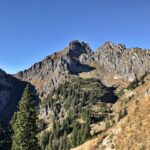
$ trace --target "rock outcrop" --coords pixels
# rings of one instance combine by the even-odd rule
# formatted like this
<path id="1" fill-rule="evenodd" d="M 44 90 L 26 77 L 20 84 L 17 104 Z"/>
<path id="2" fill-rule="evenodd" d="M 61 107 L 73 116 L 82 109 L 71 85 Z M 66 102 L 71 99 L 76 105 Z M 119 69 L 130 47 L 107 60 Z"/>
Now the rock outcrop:
<path id="1" fill-rule="evenodd" d="M 144 49 L 136 48 L 126 48 L 125 45 L 121 44 L 116 45 L 110 42 L 106 42 L 102 47 L 98 48 L 96 52 L 94 57 L 96 62 L 97 61 L 100 65 L 103 65 L 108 71 L 113 73 L 114 75 L 114 79 L 123 79 L 129 81 L 133 81 L 135 78 L 135 76 L 140 76 L 150 69 L 149 65 L 150 63 L 150 51 Z"/>

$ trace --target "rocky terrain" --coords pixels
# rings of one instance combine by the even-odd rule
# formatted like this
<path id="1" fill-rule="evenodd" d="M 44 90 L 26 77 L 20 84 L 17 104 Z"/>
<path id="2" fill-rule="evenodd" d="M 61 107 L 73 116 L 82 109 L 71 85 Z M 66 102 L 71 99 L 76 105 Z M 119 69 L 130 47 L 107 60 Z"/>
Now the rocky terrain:
<path id="1" fill-rule="evenodd" d="M 89 78 L 94 77 L 100 79 L 107 85 L 119 84 L 119 80 L 121 82 L 125 81 L 125 83 L 129 81 L 134 81 L 135 77 L 139 77 L 143 74 L 150 69 L 150 51 L 148 50 L 137 48 L 126 48 L 125 45 L 121 44 L 116 45 L 111 42 L 106 42 L 94 52 L 91 49 L 87 43 L 76 41 L 72 41 L 64 50 L 46 57 L 44 60 L 35 64 L 30 68 L 26 70 L 20 72 L 15 75 L 15 77 L 24 81 L 27 81 L 34 85 L 39 92 L 41 97 L 48 94 L 53 88 L 75 76 L 79 76 L 85 78 Z"/>
<path id="2" fill-rule="evenodd" d="M 54 145 L 55 149 L 64 149 L 56 146 L 60 145 L 66 139 L 69 144 L 73 135 L 77 142 L 71 145 L 66 144 L 69 148 L 76 147 L 75 150 L 92 150 L 96 149 L 105 150 L 111 149 L 122 150 L 131 149 L 136 150 L 145 149 L 149 149 L 149 125 L 148 120 L 149 112 L 150 78 L 149 74 L 150 68 L 150 51 L 145 49 L 137 48 L 128 48 L 123 44 L 114 44 L 110 42 L 105 43 L 94 52 L 87 43 L 76 41 L 71 41 L 68 46 L 61 51 L 48 56 L 41 61 L 35 64 L 28 69 L 20 72 L 14 75 L 7 75 L 4 71 L 0 70 L 0 118 L 4 123 L 8 123 L 17 107 L 18 102 L 20 98 L 24 88 L 27 83 L 37 92 L 40 102 L 38 113 L 41 131 L 39 134 L 41 144 L 44 149 L 48 148 L 49 142 L 42 142 L 45 141 L 52 141 L 50 145 Z M 85 132 L 83 129 L 89 120 L 88 126 L 89 130 L 85 137 L 83 139 L 79 136 L 80 131 L 84 136 Z M 78 126 L 78 134 L 74 135 L 74 126 Z M 53 130 L 55 123 L 57 127 Z M 49 140 L 51 136 L 56 137 Z M 73 116 L 69 115 L 74 112 Z M 88 110 L 88 116 L 86 110 Z"/>
<path id="3" fill-rule="evenodd" d="M 121 150 L 148 150 L 150 149 L 150 145 L 149 140 L 150 142 L 149 133 L 150 133 L 149 126 L 150 126 L 149 121 L 150 111 L 149 107 L 150 101 L 150 74 L 149 74 L 144 77 L 134 89 L 129 89 L 124 91 L 120 96 L 118 101 L 113 105 L 112 110 L 112 111 L 116 113 L 119 112 L 119 115 L 122 110 L 126 110 L 126 112 L 120 119 L 115 114 L 115 118 L 119 120 L 110 128 L 105 132 L 104 132 L 93 138 L 92 138 L 83 144 L 78 147 L 77 147 L 72 150 L 85 150 L 83 149 L 90 150 Z"/>

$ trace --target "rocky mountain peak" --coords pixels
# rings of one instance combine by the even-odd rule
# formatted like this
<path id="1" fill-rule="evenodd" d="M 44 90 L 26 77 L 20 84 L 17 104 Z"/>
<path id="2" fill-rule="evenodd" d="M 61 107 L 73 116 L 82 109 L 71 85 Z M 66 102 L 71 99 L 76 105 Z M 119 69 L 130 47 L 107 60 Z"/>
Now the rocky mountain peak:
<path id="1" fill-rule="evenodd" d="M 53 54 L 46 57 L 46 58 L 30 67 L 30 68 L 24 71 L 17 73 L 15 77 L 33 84 L 40 93 L 41 97 L 44 97 L 41 95 L 46 95 L 54 88 L 65 81 L 75 76 L 90 76 L 94 77 L 99 78 L 106 84 L 110 81 L 106 78 L 113 78 L 113 80 L 118 80 L 133 81 L 135 78 L 135 76 L 140 76 L 146 71 L 150 70 L 149 64 L 150 60 L 150 51 L 143 51 L 142 49 L 132 48 L 133 49 L 126 48 L 124 44 L 115 44 L 111 42 L 106 42 L 99 48 L 94 53 L 91 49 L 87 43 L 82 42 L 75 40 L 70 42 L 66 48 L 62 51 Z"/>
<path id="2" fill-rule="evenodd" d="M 56 118 L 56 123 L 61 123 L 57 125 L 62 127 L 60 131 L 61 134 L 63 128 L 66 128 L 66 121 L 67 123 L 67 130 L 68 132 L 67 139 L 72 133 L 72 127 L 75 125 L 67 122 L 72 122 L 77 121 L 82 129 L 84 124 L 89 121 L 84 120 L 84 116 L 87 116 L 87 110 L 89 110 L 90 121 L 92 119 L 90 127 L 90 135 L 94 137 L 101 133 L 110 132 L 110 135 L 102 136 L 102 142 L 97 142 L 108 146 L 109 143 L 115 145 L 120 144 L 120 142 L 114 142 L 119 140 L 122 134 L 126 135 L 126 132 L 120 132 L 124 130 L 128 131 L 129 128 L 125 128 L 124 124 L 130 127 L 135 123 L 135 118 L 138 119 L 139 125 L 135 124 L 135 127 L 141 125 L 141 114 L 146 117 L 150 111 L 147 103 L 150 98 L 150 74 L 147 73 L 150 72 L 150 50 L 147 50 L 139 48 L 126 48 L 124 44 L 115 44 L 111 42 L 106 42 L 95 52 L 91 50 L 88 44 L 76 40 L 69 43 L 69 44 L 64 50 L 48 56 L 41 61 L 35 64 L 28 69 L 20 72 L 13 76 L 9 75 L 0 69 L 0 118 L 5 124 L 9 122 L 13 113 L 17 110 L 17 106 L 23 92 L 25 86 L 28 84 L 37 92 L 38 97 L 41 101 L 39 108 L 39 118 L 42 130 L 51 132 L 51 127 L 53 123 L 53 118 Z M 128 122 L 123 121 L 119 126 L 113 126 L 129 114 L 133 119 L 128 118 Z M 121 133 L 115 141 L 119 127 L 122 130 L 118 131 Z M 130 110 L 135 107 L 135 114 Z M 107 130 L 109 127 L 114 127 L 113 130 Z M 43 125 L 50 128 L 44 130 Z M 137 111 L 141 106 L 141 108 L 137 116 Z M 131 80 L 134 81 L 128 86 L 127 86 Z M 66 118 L 72 119 L 73 121 L 66 120 Z M 144 128 L 144 129 L 141 135 L 146 132 Z M 127 145 L 129 140 L 134 138 L 130 138 L 125 145 Z M 131 101 L 135 102 L 134 104 L 130 103 Z M 146 125 L 149 120 L 145 121 Z M 116 98 L 115 92 L 117 92 L 117 96 Z M 79 113 L 83 111 L 83 115 Z M 75 115 L 75 119 L 71 117 Z M 145 141 L 145 136 L 142 140 Z M 112 142 L 110 143 L 110 138 Z"/>
<path id="3" fill-rule="evenodd" d="M 96 52 L 98 52 L 102 50 L 105 51 L 109 50 L 110 52 L 110 50 L 113 51 L 120 51 L 121 52 L 125 50 L 126 48 L 127 47 L 123 44 L 114 44 L 113 42 L 109 41 L 107 42 L 105 42 L 102 46 L 98 48 Z"/>
<path id="4" fill-rule="evenodd" d="M 150 70 L 149 64 L 150 60 L 149 54 L 150 56 L 150 51 L 148 50 L 144 50 L 140 48 L 125 48 L 127 47 L 123 44 L 115 44 L 111 42 L 105 42 L 101 47 L 96 50 L 93 57 L 95 62 L 101 66 L 105 68 L 105 70 L 114 74 L 114 79 L 123 79 L 127 81 L 133 81 L 135 78 L 135 76 L 140 76 L 144 73 L 143 72 Z"/>
<path id="5" fill-rule="evenodd" d="M 79 42 L 78 40 L 75 40 L 70 42 L 68 47 L 67 48 L 67 54 L 68 54 L 73 57 L 79 57 L 81 54 L 86 53 L 90 53 L 92 51 L 88 44 L 83 42 Z"/>
<path id="6" fill-rule="evenodd" d="M 115 44 L 110 41 L 106 42 L 100 47 L 103 48 L 108 49 L 112 49 L 113 48 Z"/>

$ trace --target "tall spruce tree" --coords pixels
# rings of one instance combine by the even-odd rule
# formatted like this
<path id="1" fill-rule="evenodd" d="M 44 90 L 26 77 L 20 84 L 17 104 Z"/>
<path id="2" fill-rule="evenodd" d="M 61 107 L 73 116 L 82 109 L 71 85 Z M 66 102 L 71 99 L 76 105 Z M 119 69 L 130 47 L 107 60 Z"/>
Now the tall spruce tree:
<path id="1" fill-rule="evenodd" d="M 19 108 L 18 112 L 15 113 L 12 122 L 12 145 L 11 149 L 14 150 L 37 150 L 39 149 L 37 135 L 37 127 L 36 125 L 37 117 L 35 109 L 32 98 L 32 94 L 30 92 L 28 87 L 26 87 L 20 102 L 19 103 Z"/>

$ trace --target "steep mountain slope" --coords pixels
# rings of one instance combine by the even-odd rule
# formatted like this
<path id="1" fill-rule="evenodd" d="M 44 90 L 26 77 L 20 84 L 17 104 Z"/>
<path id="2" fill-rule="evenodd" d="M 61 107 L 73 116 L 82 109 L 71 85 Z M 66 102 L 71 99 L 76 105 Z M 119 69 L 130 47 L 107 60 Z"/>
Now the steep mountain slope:
<path id="1" fill-rule="evenodd" d="M 110 109 L 113 103 L 116 101 L 117 97 L 115 97 L 112 88 L 108 88 L 102 84 L 100 80 L 96 79 L 88 79 L 76 78 L 66 83 L 61 85 L 53 91 L 51 93 L 45 101 L 41 105 L 39 115 L 39 119 L 41 123 L 42 131 L 40 136 L 41 138 L 40 142 L 43 149 L 53 147 L 52 149 L 68 149 L 76 146 L 83 143 L 86 139 L 97 134 L 106 128 L 101 128 L 102 125 L 95 126 L 98 124 L 107 124 L 107 127 L 113 123 L 109 120 L 112 118 Z M 63 140 L 66 144 L 67 145 L 62 145 Z M 42 142 L 46 140 L 48 142 Z M 65 135 L 65 142 L 64 140 Z"/>
<path id="2" fill-rule="evenodd" d="M 84 150 L 84 149 L 88 150 L 92 149 L 93 150 L 130 150 L 128 149 L 135 150 L 149 150 L 150 148 L 150 139 L 149 135 L 150 131 L 150 125 L 149 121 L 150 113 L 150 74 L 147 74 L 141 78 L 136 86 L 136 87 L 129 89 L 124 89 L 124 93 L 120 96 L 118 101 L 113 105 L 112 110 L 114 112 L 121 112 L 122 110 L 126 110 L 126 112 L 114 125 L 114 126 L 96 137 L 89 140 L 82 145 L 73 149 L 74 150 Z"/>
<path id="3" fill-rule="evenodd" d="M 128 49 L 122 44 L 115 45 L 111 42 L 106 42 L 99 48 L 94 52 L 91 49 L 88 44 L 83 42 L 75 41 L 70 42 L 68 47 L 67 47 L 62 51 L 54 54 L 47 57 L 42 61 L 33 65 L 32 67 L 15 75 L 18 78 L 22 80 L 27 81 L 34 85 L 40 93 L 41 98 L 46 97 L 50 90 L 57 86 L 65 81 L 70 80 L 74 76 L 79 76 L 85 78 L 89 78 L 93 77 L 101 79 L 106 85 L 111 85 L 115 84 L 125 86 L 128 81 L 133 81 L 137 75 L 137 77 L 141 76 L 146 71 L 150 70 L 150 51 L 138 48 L 132 48 Z"/>
<path id="4" fill-rule="evenodd" d="M 3 124 L 8 125 L 8 124 L 12 117 L 13 113 L 17 110 L 17 106 L 20 99 L 22 95 L 24 88 L 27 84 L 26 82 L 22 81 L 19 80 L 12 76 L 7 74 L 2 70 L 0 70 L 0 120 Z M 33 87 L 32 85 L 31 87 Z"/>
<path id="5" fill-rule="evenodd" d="M 94 52 L 87 43 L 76 41 L 72 41 L 64 50 L 46 57 L 42 61 L 35 64 L 30 68 L 18 73 L 13 76 L 7 75 L 4 71 L 0 70 L 0 119 L 7 125 L 17 107 L 18 102 L 27 83 L 39 94 L 40 102 L 38 113 L 39 121 L 39 126 L 41 130 L 38 136 L 40 137 L 40 143 L 43 149 L 67 149 L 82 145 L 74 149 L 80 150 L 89 149 L 100 149 L 104 150 L 111 149 L 136 149 L 145 148 L 149 149 L 149 145 L 144 143 L 144 135 L 147 144 L 149 140 L 149 130 L 146 131 L 146 127 L 149 127 L 148 119 L 149 113 L 149 95 L 150 77 L 148 72 L 150 71 L 150 51 L 148 50 L 137 48 L 127 48 L 122 44 L 118 44 L 116 45 L 111 42 L 106 42 Z M 140 126 L 141 126 L 141 130 L 137 131 Z M 143 118 L 146 114 L 147 118 Z M 141 142 L 140 146 L 137 144 Z"/>
<path id="6" fill-rule="evenodd" d="M 44 97 L 46 97 L 52 89 L 65 81 L 68 81 L 71 77 L 71 75 L 79 75 L 77 74 L 84 71 L 85 72 L 91 70 L 92 68 L 81 63 L 80 64 L 79 58 L 81 54 L 88 54 L 88 52 L 90 56 L 91 51 L 87 44 L 83 43 L 84 42 L 80 43 L 78 41 L 74 41 L 70 43 L 69 46 L 62 51 L 58 53 L 54 53 L 54 54 L 47 57 L 42 61 L 33 65 L 32 67 L 27 70 L 26 70 L 15 75 L 18 78 L 22 80 L 27 81 L 36 86 L 36 87 L 40 94 L 41 98 Z"/>

